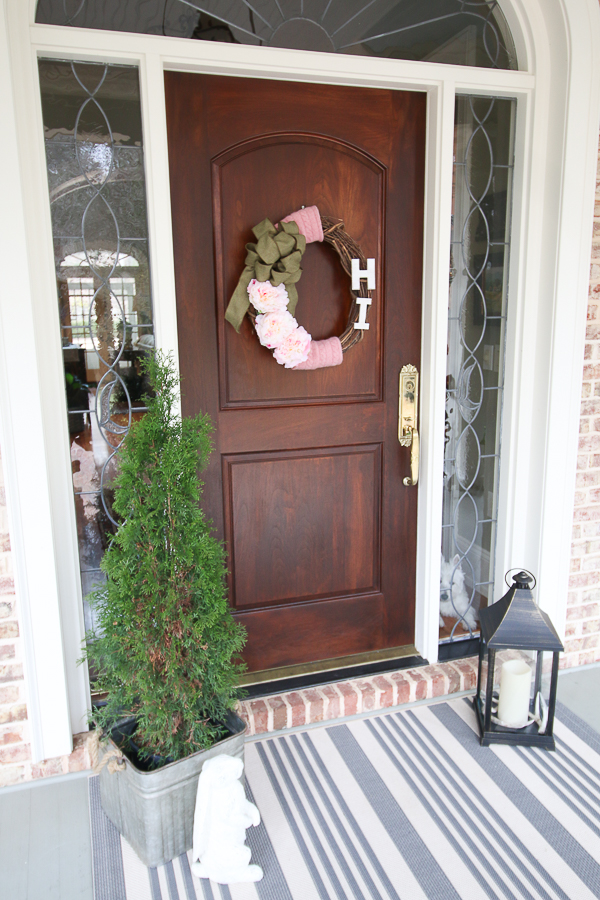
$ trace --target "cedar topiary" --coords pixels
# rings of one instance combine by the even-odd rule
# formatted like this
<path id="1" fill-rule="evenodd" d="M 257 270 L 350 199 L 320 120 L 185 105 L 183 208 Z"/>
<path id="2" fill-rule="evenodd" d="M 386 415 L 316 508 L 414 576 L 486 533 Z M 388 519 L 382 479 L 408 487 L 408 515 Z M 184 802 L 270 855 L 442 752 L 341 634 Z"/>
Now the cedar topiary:
<path id="1" fill-rule="evenodd" d="M 235 706 L 237 680 L 244 668 L 237 658 L 245 642 L 245 631 L 231 616 L 226 595 L 224 549 L 214 537 L 199 505 L 202 484 L 196 472 L 205 466 L 211 447 L 212 423 L 207 415 L 183 420 L 175 413 L 176 392 L 179 382 L 170 359 L 157 352 L 144 363 L 154 395 L 146 398 L 148 410 L 144 418 L 133 424 L 122 446 L 113 507 L 123 520 L 101 564 L 108 581 L 92 595 L 97 614 L 96 631 L 86 635 L 87 647 L 85 655 L 96 673 L 95 690 L 109 694 L 106 705 L 93 711 L 91 718 L 106 731 L 125 716 L 135 715 L 138 723 L 135 740 L 144 755 L 155 754 L 176 760 L 207 747 L 228 734 L 222 725 L 228 710 Z"/>

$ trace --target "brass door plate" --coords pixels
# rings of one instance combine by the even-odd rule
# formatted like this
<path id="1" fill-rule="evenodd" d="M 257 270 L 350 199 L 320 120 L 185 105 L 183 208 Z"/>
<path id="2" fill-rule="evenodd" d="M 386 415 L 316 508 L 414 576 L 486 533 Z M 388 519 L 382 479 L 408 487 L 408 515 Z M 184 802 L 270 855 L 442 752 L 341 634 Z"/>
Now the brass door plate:
<path id="1" fill-rule="evenodd" d="M 399 404 L 398 437 L 399 443 L 403 446 L 412 446 L 412 433 L 417 430 L 418 392 L 418 372 L 415 366 L 409 364 L 402 367 L 399 378 Z"/>
<path id="2" fill-rule="evenodd" d="M 410 656 L 419 656 L 418 652 L 413 644 L 374 651 L 370 651 L 350 656 L 319 661 L 293 666 L 287 666 L 274 669 L 247 673 L 239 679 L 240 686 L 249 686 L 270 681 L 297 677 L 303 675 L 323 672 L 325 680 L 325 673 L 337 669 L 342 669 Z"/>

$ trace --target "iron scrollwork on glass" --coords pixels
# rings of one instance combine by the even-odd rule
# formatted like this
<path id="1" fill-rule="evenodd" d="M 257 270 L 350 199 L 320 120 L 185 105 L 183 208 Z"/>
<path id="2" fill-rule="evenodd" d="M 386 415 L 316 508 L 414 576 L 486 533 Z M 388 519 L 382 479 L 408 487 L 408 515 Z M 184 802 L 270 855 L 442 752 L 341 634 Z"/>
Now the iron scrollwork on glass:
<path id="1" fill-rule="evenodd" d="M 102 577 L 99 567 L 104 550 L 118 523 L 112 508 L 112 488 L 120 447 L 134 420 L 144 414 L 145 381 L 142 362 L 154 345 L 150 288 L 142 137 L 138 71 L 135 67 L 41 60 L 39 64 L 65 378 L 83 596 Z M 85 603 L 86 624 L 89 628 L 91 612 Z"/>
<path id="2" fill-rule="evenodd" d="M 514 101 L 495 98 L 459 97 L 456 104 L 454 181 L 446 406 L 441 600 L 450 624 L 440 619 L 442 641 L 472 636 L 476 626 L 477 609 L 492 600 L 500 459 L 508 264 L 510 243 L 510 214 L 513 162 Z"/>
<path id="3" fill-rule="evenodd" d="M 164 35 L 211 41 L 403 59 L 426 60 L 457 64 L 498 68 L 516 68 L 515 52 L 509 30 L 497 0 L 339 0 L 188 0 L 131 0 L 126 4 L 115 0 L 38 0 L 37 22 L 83 27 Z"/>

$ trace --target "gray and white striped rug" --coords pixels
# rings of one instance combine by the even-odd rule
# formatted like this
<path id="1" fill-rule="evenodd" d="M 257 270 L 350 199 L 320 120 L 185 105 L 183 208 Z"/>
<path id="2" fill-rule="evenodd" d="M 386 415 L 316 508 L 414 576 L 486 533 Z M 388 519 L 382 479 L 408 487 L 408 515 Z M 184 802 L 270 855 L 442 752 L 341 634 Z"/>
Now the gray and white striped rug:
<path id="1" fill-rule="evenodd" d="M 264 879 L 257 884 L 222 886 L 192 877 L 187 855 L 157 869 L 146 869 L 101 811 L 96 778 L 90 779 L 96 900 L 362 900 L 506 900 L 583 900 L 600 897 L 600 736 L 562 706 L 555 727 L 557 752 L 511 747 L 480 748 L 471 700 L 459 699 L 264 739 L 246 744 L 246 774 L 249 798 L 261 809 L 261 825 L 246 832 L 253 860 L 264 868 Z"/>

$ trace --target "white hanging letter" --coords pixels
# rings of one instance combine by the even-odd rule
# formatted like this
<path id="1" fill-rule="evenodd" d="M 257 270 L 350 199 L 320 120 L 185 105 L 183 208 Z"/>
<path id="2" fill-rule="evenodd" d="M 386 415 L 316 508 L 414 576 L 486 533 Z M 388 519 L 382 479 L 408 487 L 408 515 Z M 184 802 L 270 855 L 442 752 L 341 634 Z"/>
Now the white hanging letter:
<path id="1" fill-rule="evenodd" d="M 351 259 L 352 285 L 352 290 L 359 290 L 361 277 L 367 279 L 367 286 L 368 290 L 374 290 L 376 286 L 375 277 L 375 258 L 367 258 L 367 270 L 360 270 L 360 259 Z"/>
<path id="2" fill-rule="evenodd" d="M 367 308 L 370 306 L 372 301 L 371 298 L 365 297 L 357 297 L 356 301 L 360 308 L 359 320 L 354 323 L 354 329 L 359 330 L 369 330 L 369 325 L 366 321 Z"/>

